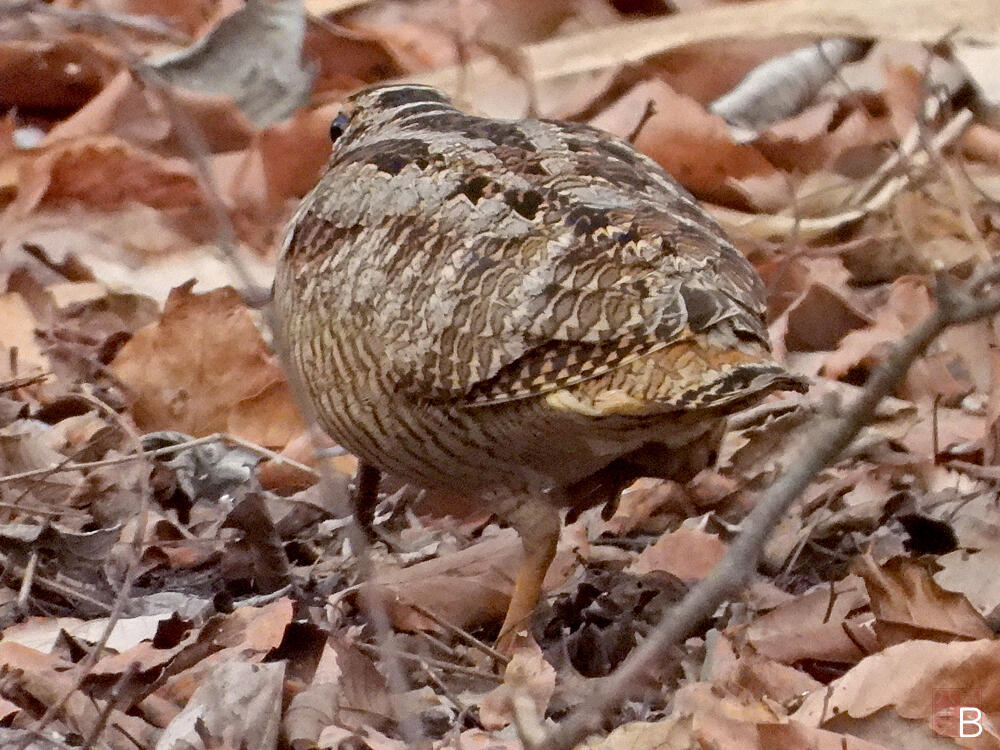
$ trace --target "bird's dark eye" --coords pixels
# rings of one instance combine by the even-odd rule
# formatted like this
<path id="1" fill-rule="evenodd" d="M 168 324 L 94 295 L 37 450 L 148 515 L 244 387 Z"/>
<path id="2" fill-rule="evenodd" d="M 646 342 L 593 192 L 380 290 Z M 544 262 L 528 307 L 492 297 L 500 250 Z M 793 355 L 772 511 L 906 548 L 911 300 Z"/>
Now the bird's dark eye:
<path id="1" fill-rule="evenodd" d="M 332 122 L 330 126 L 330 138 L 332 142 L 335 142 L 343 133 L 348 123 L 349 119 L 345 113 L 341 112 L 337 116 Z"/>

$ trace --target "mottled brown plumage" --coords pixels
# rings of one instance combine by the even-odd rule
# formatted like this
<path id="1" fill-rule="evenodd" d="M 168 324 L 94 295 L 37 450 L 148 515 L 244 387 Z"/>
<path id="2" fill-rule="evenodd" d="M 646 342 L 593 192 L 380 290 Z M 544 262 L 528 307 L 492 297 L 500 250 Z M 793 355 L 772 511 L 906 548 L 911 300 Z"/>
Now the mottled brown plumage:
<path id="1" fill-rule="evenodd" d="M 625 483 L 642 474 L 684 480 L 711 462 L 725 415 L 777 389 L 801 389 L 802 384 L 770 359 L 764 317 L 764 294 L 758 275 L 690 195 L 652 161 L 616 137 L 582 125 L 542 120 L 495 120 L 463 114 L 434 88 L 391 85 L 354 94 L 333 127 L 335 140 L 328 168 L 289 226 L 275 282 L 275 305 L 288 359 L 328 432 L 364 462 L 426 487 L 452 489 L 480 498 L 519 528 L 527 554 L 504 629 L 509 632 L 533 607 L 559 531 L 556 506 L 583 507 L 615 499 Z"/>

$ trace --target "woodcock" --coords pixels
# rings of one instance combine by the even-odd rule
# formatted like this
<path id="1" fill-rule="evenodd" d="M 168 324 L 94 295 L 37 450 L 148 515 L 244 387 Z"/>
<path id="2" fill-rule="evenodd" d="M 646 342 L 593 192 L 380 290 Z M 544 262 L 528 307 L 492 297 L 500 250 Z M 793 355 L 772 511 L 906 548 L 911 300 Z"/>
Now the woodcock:
<path id="1" fill-rule="evenodd" d="M 501 637 L 521 626 L 536 604 L 560 533 L 560 507 L 575 511 L 604 502 L 612 509 L 622 488 L 641 475 L 685 481 L 713 462 L 726 415 L 753 404 L 773 390 L 803 390 L 802 381 L 771 360 L 764 318 L 764 289 L 756 272 L 695 200 L 656 163 L 613 135 L 583 125 L 549 120 L 498 120 L 464 114 L 433 87 L 391 84 L 352 94 L 331 128 L 334 151 L 316 188 L 306 197 L 288 228 L 274 286 L 276 314 L 285 353 L 323 428 L 360 459 L 363 477 L 378 469 L 427 488 L 456 491 L 475 498 L 518 529 L 524 552 Z"/>

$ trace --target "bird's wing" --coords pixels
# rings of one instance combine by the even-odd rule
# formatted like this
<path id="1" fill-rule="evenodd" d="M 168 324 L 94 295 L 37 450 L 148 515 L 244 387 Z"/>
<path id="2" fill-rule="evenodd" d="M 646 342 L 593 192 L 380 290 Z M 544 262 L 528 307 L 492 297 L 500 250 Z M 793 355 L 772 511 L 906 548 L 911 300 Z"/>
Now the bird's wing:
<path id="1" fill-rule="evenodd" d="M 340 288 L 325 300 L 333 325 L 346 316 L 370 338 L 396 374 L 399 386 L 421 397 L 484 404 L 517 399 L 588 380 L 725 321 L 735 334 L 766 342 L 761 283 L 747 261 L 725 239 L 720 229 L 660 167 L 611 136 L 586 128 L 545 122 L 513 123 L 483 120 L 458 114 L 467 131 L 477 122 L 495 146 L 472 152 L 452 146 L 446 135 L 438 139 L 397 137 L 338 154 L 296 223 L 297 253 L 307 256 L 311 248 L 325 257 L 314 283 L 322 286 L 324 274 L 345 275 L 353 280 L 350 293 Z"/>

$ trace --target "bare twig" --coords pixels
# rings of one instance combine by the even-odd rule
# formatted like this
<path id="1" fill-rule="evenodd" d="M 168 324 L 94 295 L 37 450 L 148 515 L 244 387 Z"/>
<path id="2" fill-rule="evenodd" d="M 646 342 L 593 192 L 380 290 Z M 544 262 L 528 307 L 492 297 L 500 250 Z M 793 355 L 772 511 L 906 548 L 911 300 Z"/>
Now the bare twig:
<path id="1" fill-rule="evenodd" d="M 299 462 L 246 440 L 226 433 L 214 433 L 210 435 L 155 449 L 142 451 L 112 458 L 80 463 L 60 462 L 53 466 L 8 475 L 0 476 L 0 484 L 37 477 L 57 472 L 89 469 L 116 465 L 142 459 L 174 454 L 201 445 L 218 442 L 231 443 L 280 463 L 284 463 L 314 478 L 319 478 L 319 472 Z"/>
<path id="2" fill-rule="evenodd" d="M 33 728 L 41 733 L 49 723 L 57 717 L 69 699 L 81 686 L 103 654 L 106 644 L 123 613 L 133 585 L 139 573 L 139 566 L 149 514 L 149 504 L 152 492 L 147 473 L 139 472 L 139 488 L 140 500 L 136 515 L 138 520 L 134 529 L 132 543 L 122 582 L 108 616 L 108 621 L 100 638 L 84 659 L 77 664 L 76 674 L 71 685 L 45 712 L 37 721 Z M 141 452 L 141 439 L 135 427 L 104 402 L 90 394 L 82 393 L 82 397 L 117 423 L 121 430 L 132 439 L 138 452 Z"/>
<path id="3" fill-rule="evenodd" d="M 734 595 L 757 567 L 767 541 L 779 520 L 817 474 L 837 458 L 865 425 L 873 420 L 878 403 L 893 391 L 911 365 L 943 331 L 953 326 L 984 318 L 1000 312 L 1000 291 L 992 287 L 1000 274 L 1000 263 L 983 269 L 962 285 L 954 287 L 944 278 L 938 279 L 935 310 L 898 343 L 855 399 L 836 416 L 816 415 L 801 436 L 802 452 L 798 460 L 762 494 L 754 509 L 743 522 L 743 530 L 733 543 L 725 557 L 706 579 L 697 584 L 614 673 L 600 681 L 585 700 L 560 727 L 534 746 L 548 750 L 569 750 L 599 727 L 601 721 L 642 684 L 642 677 L 652 664 L 665 658 L 669 650 L 690 633 L 697 623 L 711 616 L 730 596 Z"/>
<path id="4" fill-rule="evenodd" d="M 87 603 L 102 612 L 108 613 L 111 607 L 108 603 L 94 598 L 82 591 L 55 580 L 50 579 L 36 572 L 31 579 L 33 587 L 50 591 L 66 598 Z M 27 569 L 15 563 L 4 554 L 0 553 L 0 566 L 4 572 L 13 576 L 26 577 Z"/>
<path id="5" fill-rule="evenodd" d="M 412 662 L 418 665 L 430 665 L 442 671 L 453 672 L 495 683 L 501 682 L 500 677 L 494 674 L 433 658 L 393 649 L 362 643 L 357 643 L 357 648 L 373 656 L 384 656 L 390 654 L 401 660 Z"/>
<path id="6" fill-rule="evenodd" d="M 37 549 L 33 549 L 30 554 L 28 562 L 25 569 L 18 595 L 17 604 L 19 611 L 23 613 L 27 613 L 27 605 L 33 583 L 38 561 L 39 554 Z"/>
<path id="7" fill-rule="evenodd" d="M 139 671 L 139 662 L 132 662 L 119 678 L 101 710 L 97 721 L 87 734 L 82 747 L 86 750 L 92 749 L 107 725 L 113 711 L 117 708 L 121 701 L 128 685 L 134 681 Z"/>
<path id="8" fill-rule="evenodd" d="M 468 712 L 469 706 L 450 690 L 446 684 L 439 678 L 434 670 L 424 661 L 420 662 L 421 669 L 426 676 L 435 686 L 455 707 L 460 712 Z"/>
<path id="9" fill-rule="evenodd" d="M 647 123 L 657 112 L 655 104 L 653 100 L 649 99 L 646 103 L 644 110 L 640 118 L 626 138 L 630 144 L 634 144 L 640 133 Z"/>
<path id="10" fill-rule="evenodd" d="M 39 383 L 45 380 L 51 373 L 46 372 L 25 376 L 17 377 L 0 382 L 0 393 L 16 390 L 20 388 Z"/>
<path id="11" fill-rule="evenodd" d="M 495 649 L 489 646 L 462 629 L 450 623 L 431 611 L 415 603 L 411 603 L 408 605 L 421 614 L 447 630 L 461 639 L 471 646 L 478 649 L 506 666 L 510 660 L 505 656 Z"/>
<path id="12" fill-rule="evenodd" d="M 719 207 L 711 207 L 711 212 L 724 227 L 759 237 L 783 237 L 795 232 L 805 239 L 822 235 L 861 219 L 888 206 L 895 197 L 928 170 L 930 159 L 925 151 L 919 150 L 919 132 L 915 130 L 910 133 L 899 148 L 838 212 L 826 216 L 798 218 L 787 210 L 771 215 L 749 214 Z M 972 121 L 972 113 L 967 109 L 961 109 L 931 138 L 931 149 L 938 152 L 960 138 Z M 899 173 L 897 168 L 903 159 L 909 159 L 906 163 L 909 173 Z"/>

